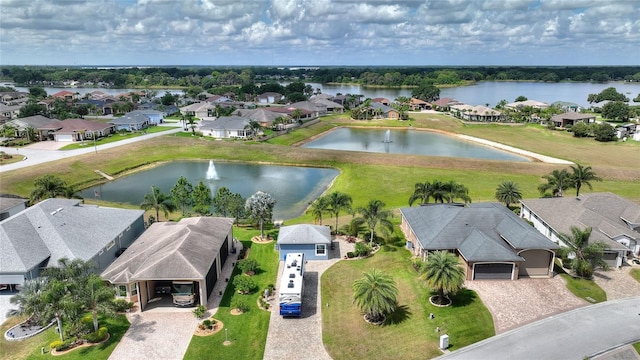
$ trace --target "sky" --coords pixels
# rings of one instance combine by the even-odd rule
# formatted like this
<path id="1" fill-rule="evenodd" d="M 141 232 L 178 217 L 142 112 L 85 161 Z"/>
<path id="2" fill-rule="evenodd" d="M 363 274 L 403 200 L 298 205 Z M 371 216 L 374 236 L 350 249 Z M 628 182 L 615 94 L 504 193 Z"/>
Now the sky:
<path id="1" fill-rule="evenodd" d="M 355 0 L 0 0 L 0 65 L 125 65 L 296 66 L 370 66 L 579 65 L 640 65 L 640 0 Z"/>

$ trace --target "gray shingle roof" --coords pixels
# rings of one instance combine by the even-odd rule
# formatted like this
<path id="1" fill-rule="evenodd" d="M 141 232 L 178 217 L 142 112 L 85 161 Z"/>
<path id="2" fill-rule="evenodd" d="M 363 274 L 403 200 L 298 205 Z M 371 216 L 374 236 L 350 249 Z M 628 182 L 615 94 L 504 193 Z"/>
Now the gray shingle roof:
<path id="1" fill-rule="evenodd" d="M 435 204 L 417 207 L 401 208 L 401 212 L 422 246 L 425 250 L 452 250 L 457 249 L 467 261 L 523 261 L 521 257 L 517 255 L 516 250 L 529 249 L 555 249 L 559 247 L 502 205 L 495 203 L 470 204 L 466 207 L 450 204 Z"/>
<path id="2" fill-rule="evenodd" d="M 617 236 L 624 235 L 632 239 L 640 239 L 640 231 L 634 231 L 631 227 L 640 225 L 640 206 L 615 194 L 608 193 L 584 193 L 577 197 L 571 196 L 522 200 L 521 203 L 535 214 L 558 233 L 571 233 L 571 225 L 581 228 L 592 227 L 590 241 L 602 241 L 614 249 L 626 249 L 626 247 L 611 239 Z"/>
<path id="3" fill-rule="evenodd" d="M 110 124 L 119 125 L 139 124 L 143 124 L 150 121 L 149 117 L 143 113 L 139 112 L 129 112 L 121 117 L 113 119 L 109 121 Z"/>
<path id="4" fill-rule="evenodd" d="M 128 283 L 132 281 L 144 280 L 201 279 L 205 278 L 224 241 L 230 232 L 234 219 L 229 218 L 205 217 L 183 218 L 180 222 L 159 222 L 152 225 L 119 257 L 101 274 L 102 278 L 114 283 Z"/>
<path id="5" fill-rule="evenodd" d="M 237 116 L 224 116 L 226 117 L 221 117 L 215 120 L 211 121 L 204 120 L 200 122 L 199 129 L 225 130 L 242 130 L 251 123 L 248 118 Z"/>
<path id="6" fill-rule="evenodd" d="M 142 216 L 145 211 L 109 208 L 92 205 L 81 204 L 81 200 L 73 199 L 47 199 L 13 216 L 0 222 L 0 273 L 25 272 L 49 258 L 48 265 L 56 265 L 60 258 L 89 260 L 134 222 Z"/>
<path id="7" fill-rule="evenodd" d="M 280 228 L 277 241 L 277 244 L 331 244 L 330 226 L 321 225 L 299 224 L 297 225 L 284 226 Z"/>

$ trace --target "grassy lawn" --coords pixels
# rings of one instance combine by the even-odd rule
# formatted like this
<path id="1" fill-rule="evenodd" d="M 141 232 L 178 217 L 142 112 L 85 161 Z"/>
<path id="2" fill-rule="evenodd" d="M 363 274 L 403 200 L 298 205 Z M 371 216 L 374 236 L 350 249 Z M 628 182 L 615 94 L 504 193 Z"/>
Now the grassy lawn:
<path id="1" fill-rule="evenodd" d="M 608 300 L 605 291 L 601 288 L 592 280 L 580 278 L 575 278 L 565 272 L 563 268 L 556 263 L 554 266 L 554 271 L 564 278 L 567 282 L 567 288 L 575 295 L 592 303 L 598 303 Z M 593 301 L 589 300 L 588 298 L 595 300 Z"/>
<path id="2" fill-rule="evenodd" d="M 640 354 L 640 342 L 636 342 L 638 343 L 634 343 L 633 346 L 637 353 Z"/>
<path id="3" fill-rule="evenodd" d="M 194 336 L 192 339 L 185 355 L 185 359 L 211 359 L 214 353 L 216 359 L 262 359 L 264 352 L 270 317 L 270 312 L 262 310 L 257 306 L 257 300 L 261 295 L 263 290 L 270 284 L 275 284 L 278 267 L 278 254 L 274 250 L 274 243 L 262 244 L 255 244 L 250 241 L 251 237 L 259 234 L 259 231 L 242 228 L 234 228 L 234 236 L 242 240 L 243 245 L 249 248 L 249 257 L 258 261 L 260 267 L 254 278 L 259 286 L 259 290 L 249 295 L 242 295 L 235 293 L 232 285 L 233 277 L 242 276 L 237 268 L 234 271 L 228 287 L 223 296 L 219 310 L 213 317 L 223 322 L 228 334 L 229 339 L 232 343 L 227 346 L 223 345 L 225 338 L 225 332 L 221 331 L 211 336 L 205 337 Z M 251 310 L 239 316 L 235 316 L 230 314 L 232 300 L 237 297 L 244 298 Z"/>
<path id="4" fill-rule="evenodd" d="M 97 139 L 95 145 L 100 145 L 137 137 L 150 133 L 157 133 L 174 129 L 170 127 L 158 126 L 152 126 L 142 131 L 135 132 L 117 133 L 110 136 Z M 70 150 L 94 146 L 93 140 L 86 140 L 83 142 L 70 144 L 63 147 L 59 150 Z"/>
<path id="5" fill-rule="evenodd" d="M 449 334 L 451 349 L 454 350 L 489 337 L 495 334 L 491 315 L 474 292 L 466 289 L 453 299 L 455 305 L 440 309 L 428 303 L 428 297 L 432 294 L 423 285 L 410 263 L 410 252 L 400 247 L 387 246 L 371 258 L 349 261 L 341 261 L 330 268 L 322 275 L 322 302 L 329 305 L 322 310 L 323 334 L 323 341 L 330 356 L 336 359 L 371 359 L 378 358 L 419 359 L 432 358 L 442 354 L 438 348 L 440 335 Z M 363 319 L 362 315 L 352 302 L 351 284 L 371 268 L 379 269 L 393 276 L 399 288 L 399 309 L 393 314 L 389 316 L 386 324 L 382 326 L 369 325 Z M 428 319 L 431 312 L 436 316 L 433 320 Z M 440 327 L 441 333 L 436 332 L 436 327 Z"/>
<path id="6" fill-rule="evenodd" d="M 0 154 L 0 166 L 17 162 L 24 160 L 25 157 L 22 155 L 7 154 L 5 158 L 5 154 Z"/>
<path id="7" fill-rule="evenodd" d="M 5 340 L 3 335 L 0 339 L 0 358 L 4 360 L 43 359 L 51 359 L 49 345 L 52 341 L 59 340 L 59 336 L 55 331 L 54 326 L 42 333 L 31 338 L 21 341 L 9 342 Z M 58 359 L 107 359 L 110 355 L 130 325 L 128 321 L 124 315 L 120 314 L 114 317 L 110 317 L 100 316 L 100 325 L 105 326 L 109 329 L 110 339 L 104 343 L 94 346 L 84 347 L 56 357 Z M 20 320 L 15 318 L 9 318 L 0 329 L 3 334 L 11 327 L 20 322 Z M 43 346 L 47 352 L 44 355 L 40 354 Z"/>
<path id="8" fill-rule="evenodd" d="M 640 269 L 631 269 L 630 271 L 630 275 L 637 281 L 640 282 Z"/>

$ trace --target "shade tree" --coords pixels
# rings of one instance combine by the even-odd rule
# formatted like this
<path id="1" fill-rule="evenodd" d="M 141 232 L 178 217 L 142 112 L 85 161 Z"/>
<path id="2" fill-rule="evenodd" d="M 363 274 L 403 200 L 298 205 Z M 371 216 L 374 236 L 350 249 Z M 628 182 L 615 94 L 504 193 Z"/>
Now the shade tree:
<path id="1" fill-rule="evenodd" d="M 265 221 L 271 221 L 272 217 L 273 209 L 276 203 L 276 199 L 269 194 L 261 191 L 257 191 L 246 200 L 245 205 L 245 209 L 251 218 L 258 222 L 260 229 L 261 238 L 264 238 L 264 225 Z"/>

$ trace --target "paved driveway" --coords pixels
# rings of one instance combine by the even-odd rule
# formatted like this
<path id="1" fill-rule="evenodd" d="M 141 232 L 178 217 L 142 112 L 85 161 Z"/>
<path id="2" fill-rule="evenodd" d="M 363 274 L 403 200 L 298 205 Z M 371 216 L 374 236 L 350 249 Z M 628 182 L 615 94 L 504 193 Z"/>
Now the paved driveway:
<path id="1" fill-rule="evenodd" d="M 590 304 L 585 300 L 579 299 L 566 288 L 564 279 L 558 275 L 550 279 L 521 279 L 513 281 L 505 280 L 485 280 L 467 281 L 464 286 L 477 292 L 485 305 L 493 315 L 495 329 L 497 334 L 552 315 Z"/>
<path id="2" fill-rule="evenodd" d="M 613 300 L 636 296 L 640 296 L 640 285 L 630 274 L 630 270 L 633 268 L 640 269 L 640 265 L 626 265 L 620 268 L 611 269 L 607 271 L 596 271 L 594 275 L 594 281 L 606 292 L 607 300 Z"/>
<path id="3" fill-rule="evenodd" d="M 16 292 L 11 292 L 8 290 L 4 290 L 0 291 L 0 324 L 4 323 L 6 321 L 7 317 L 6 315 L 9 310 L 17 308 L 14 304 L 10 304 L 10 299 L 15 293 Z M 0 334 L 1 337 L 3 335 L 1 334 Z"/>

